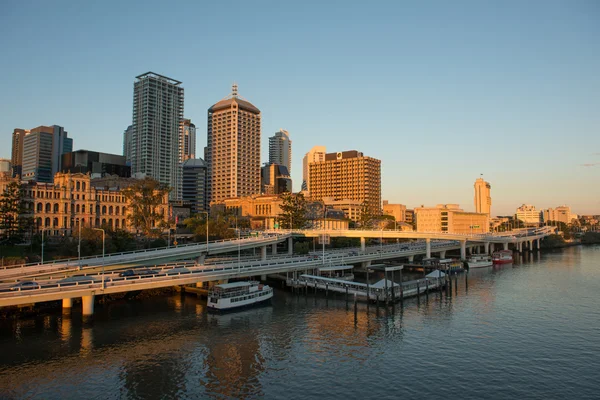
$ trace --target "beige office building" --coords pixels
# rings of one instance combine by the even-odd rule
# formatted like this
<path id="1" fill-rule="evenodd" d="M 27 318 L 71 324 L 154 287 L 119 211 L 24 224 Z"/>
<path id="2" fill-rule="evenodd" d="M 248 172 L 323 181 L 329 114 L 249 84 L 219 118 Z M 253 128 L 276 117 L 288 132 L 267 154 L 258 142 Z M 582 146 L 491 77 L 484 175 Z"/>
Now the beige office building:
<path id="1" fill-rule="evenodd" d="M 400 222 L 406 222 L 406 212 L 407 210 L 405 205 L 401 204 L 392 204 L 385 200 L 383 202 L 383 214 L 390 215 L 394 217 L 395 221 Z"/>
<path id="2" fill-rule="evenodd" d="M 260 148 L 261 124 L 261 112 L 254 105 L 238 96 L 237 85 L 233 85 L 232 94 L 209 108 L 208 113 L 207 146 L 205 156 L 208 167 L 207 186 L 207 197 L 209 202 L 221 202 L 227 198 L 248 196 L 260 193 L 261 187 Z"/>
<path id="3" fill-rule="evenodd" d="M 417 232 L 440 232 L 466 234 L 487 233 L 489 230 L 489 215 L 481 213 L 466 212 L 456 204 L 439 204 L 434 207 L 415 207 L 414 212 L 416 223 Z"/>
<path id="4" fill-rule="evenodd" d="M 571 210 L 569 206 L 563 205 L 552 209 L 554 208 L 549 208 L 542 211 L 543 218 L 543 222 L 550 222 L 550 221 L 554 222 L 558 221 L 566 224 L 570 224 L 573 218 L 573 214 L 571 214 Z"/>
<path id="5" fill-rule="evenodd" d="M 364 156 L 362 152 L 353 150 L 342 152 L 325 154 L 325 160 L 321 162 L 314 162 L 309 164 L 309 173 L 308 190 L 312 199 L 320 201 L 328 197 L 334 200 L 356 200 L 367 205 L 373 213 L 381 214 L 381 161 L 372 157 Z"/>
<path id="6" fill-rule="evenodd" d="M 491 209 L 492 201 L 490 192 L 491 190 L 491 185 L 482 178 L 478 178 L 475 182 L 474 186 L 475 194 L 474 198 L 475 212 L 478 213 L 482 213 L 491 216 Z"/>

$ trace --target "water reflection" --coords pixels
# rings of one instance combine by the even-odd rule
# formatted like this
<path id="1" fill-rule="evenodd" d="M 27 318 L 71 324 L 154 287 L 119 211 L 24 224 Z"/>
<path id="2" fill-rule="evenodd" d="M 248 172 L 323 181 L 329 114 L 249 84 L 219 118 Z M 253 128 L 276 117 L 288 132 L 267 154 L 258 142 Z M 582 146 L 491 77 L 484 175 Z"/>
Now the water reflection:
<path id="1" fill-rule="evenodd" d="M 428 296 L 404 300 L 404 307 L 347 302 L 344 295 L 313 293 L 297 295 L 277 289 L 272 305 L 222 315 L 206 313 L 205 300 L 186 295 L 121 300 L 98 305 L 92 323 L 84 322 L 78 308 L 65 316 L 60 310 L 35 317 L 0 321 L 0 398 L 53 398 L 76 397 L 129 398 L 245 398 L 277 397 L 293 393 L 308 397 L 386 397 L 390 392 L 411 397 L 406 388 L 417 390 L 425 396 L 433 396 L 445 387 L 429 380 L 420 387 L 423 376 L 445 376 L 446 382 L 458 382 L 465 397 L 480 398 L 490 393 L 490 387 L 511 381 L 506 397 L 523 397 L 532 386 L 550 388 L 559 397 L 567 394 L 553 383 L 570 379 L 569 371 L 579 371 L 582 377 L 591 382 L 592 376 L 573 361 L 590 355 L 574 351 L 583 343 L 591 344 L 600 327 L 595 295 L 598 291 L 597 251 L 588 250 L 585 257 L 578 249 L 568 249 L 561 253 L 531 254 L 518 264 L 475 269 L 453 281 L 452 290 L 431 292 Z M 384 387 L 373 385 L 367 387 L 356 379 L 361 368 L 377 372 L 403 369 Z M 543 374 L 528 362 L 534 359 L 554 360 L 543 364 Z M 512 373 L 516 368 L 527 384 Z"/>

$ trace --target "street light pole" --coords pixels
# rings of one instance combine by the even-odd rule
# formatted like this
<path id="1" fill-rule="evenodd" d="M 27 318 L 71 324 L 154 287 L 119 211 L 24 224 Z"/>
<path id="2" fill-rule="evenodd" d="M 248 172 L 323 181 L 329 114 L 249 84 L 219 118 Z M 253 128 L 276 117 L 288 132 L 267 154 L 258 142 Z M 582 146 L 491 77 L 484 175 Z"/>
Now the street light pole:
<path id="1" fill-rule="evenodd" d="M 81 269 L 81 219 L 78 224 L 79 225 L 79 229 L 78 246 L 78 259 L 79 269 Z"/>
<path id="2" fill-rule="evenodd" d="M 41 238 L 41 262 L 43 265 L 44 259 L 44 232 L 45 228 L 43 226 L 41 229 L 42 240 Z"/>
<path id="3" fill-rule="evenodd" d="M 105 268 L 105 230 L 102 228 L 93 228 L 93 230 L 102 231 L 102 239 L 103 243 L 102 252 L 102 289 L 106 288 L 105 287 L 104 266 Z"/>

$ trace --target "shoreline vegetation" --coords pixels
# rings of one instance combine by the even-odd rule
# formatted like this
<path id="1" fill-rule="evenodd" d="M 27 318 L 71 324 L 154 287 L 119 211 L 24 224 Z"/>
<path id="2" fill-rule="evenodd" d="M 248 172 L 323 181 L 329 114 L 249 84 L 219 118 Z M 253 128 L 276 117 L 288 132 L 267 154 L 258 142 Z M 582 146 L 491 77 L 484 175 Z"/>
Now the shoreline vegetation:
<path id="1" fill-rule="evenodd" d="M 568 247 L 573 246 L 595 244 L 600 244 L 600 232 L 585 232 L 580 238 L 574 239 L 570 239 L 566 240 L 560 235 L 550 235 L 541 240 L 541 249 L 552 249 Z"/>

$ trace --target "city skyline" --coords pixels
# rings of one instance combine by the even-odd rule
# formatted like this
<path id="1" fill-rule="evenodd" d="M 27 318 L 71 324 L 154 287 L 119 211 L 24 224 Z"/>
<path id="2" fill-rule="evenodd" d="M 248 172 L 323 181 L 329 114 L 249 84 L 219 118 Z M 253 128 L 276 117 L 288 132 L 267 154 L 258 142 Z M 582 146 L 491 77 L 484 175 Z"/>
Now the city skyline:
<path id="1" fill-rule="evenodd" d="M 152 7 L 139 11 L 134 5 L 112 3 L 119 12 L 113 12 L 105 5 L 83 5 L 78 8 L 54 7 L 40 2 L 34 7 L 15 3 L 2 4 L 0 44 L 9 60 L 27 60 L 29 56 L 61 58 L 61 63 L 11 62 L 0 66 L 4 79 L 0 93 L 2 144 L 0 157 L 10 158 L 11 133 L 14 129 L 56 124 L 64 127 L 75 142 L 75 148 L 120 154 L 123 130 L 131 123 L 131 94 L 133 77 L 150 70 L 180 80 L 186 88 L 185 117 L 193 120 L 197 128 L 197 156 L 206 142 L 206 109 L 234 83 L 262 112 L 261 164 L 268 160 L 267 137 L 284 125 L 294 135 L 293 165 L 300 166 L 303 156 L 315 145 L 343 151 L 356 150 L 382 160 L 382 199 L 412 207 L 422 204 L 457 203 L 466 210 L 473 210 L 472 181 L 481 174 L 493 186 L 493 215 L 513 214 L 520 204 L 534 204 L 539 210 L 567 203 L 575 214 L 591 214 L 600 212 L 600 187 L 591 184 L 600 176 L 600 118 L 595 110 L 600 109 L 599 55 L 593 51 L 600 35 L 596 19 L 600 11 L 594 3 L 531 2 L 523 6 L 508 2 L 502 9 L 469 2 L 461 3 L 464 7 L 390 4 L 386 13 L 366 24 L 361 17 L 374 14 L 367 5 L 343 8 L 326 4 L 316 16 L 309 5 L 273 5 L 252 10 L 241 4 L 232 18 L 230 31 L 214 42 L 216 26 L 226 21 L 212 4 L 201 10 L 209 22 L 197 28 L 183 27 L 179 32 L 155 29 L 160 13 Z M 193 52 L 224 56 L 242 32 L 264 46 L 239 48 L 244 64 L 217 61 L 204 65 L 193 62 Z M 167 59 L 141 57 L 150 48 L 160 51 L 185 51 L 191 63 L 174 64 Z M 18 28 L 21 20 L 34 24 L 52 17 L 58 24 L 44 36 Z M 125 26 L 135 10 L 145 15 L 147 23 L 134 31 L 112 31 L 109 26 Z M 292 173 L 295 191 L 299 191 L 303 173 L 297 166 Z M 196 6 L 185 6 L 186 11 L 200 13 Z M 248 13 L 256 17 L 252 24 L 243 17 Z M 146 34 L 159 41 L 143 42 Z M 169 49 L 175 35 L 182 39 Z M 35 90 L 49 96 L 30 96 Z M 312 24 L 314 33 L 305 29 Z"/>

